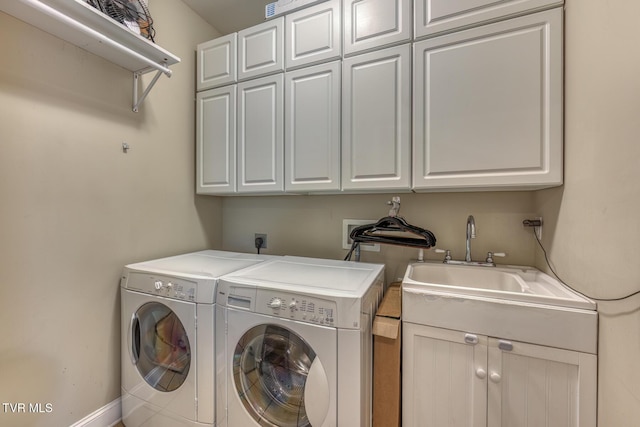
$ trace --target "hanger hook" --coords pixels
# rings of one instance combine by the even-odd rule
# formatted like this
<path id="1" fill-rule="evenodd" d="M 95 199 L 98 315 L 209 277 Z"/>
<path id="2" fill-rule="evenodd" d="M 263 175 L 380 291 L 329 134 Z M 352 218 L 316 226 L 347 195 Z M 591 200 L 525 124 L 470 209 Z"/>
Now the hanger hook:
<path id="1" fill-rule="evenodd" d="M 398 215 L 400 208 L 400 197 L 398 196 L 394 196 L 391 201 L 387 201 L 387 205 L 392 205 L 392 207 L 389 212 L 388 216 L 393 217 L 399 216 Z"/>

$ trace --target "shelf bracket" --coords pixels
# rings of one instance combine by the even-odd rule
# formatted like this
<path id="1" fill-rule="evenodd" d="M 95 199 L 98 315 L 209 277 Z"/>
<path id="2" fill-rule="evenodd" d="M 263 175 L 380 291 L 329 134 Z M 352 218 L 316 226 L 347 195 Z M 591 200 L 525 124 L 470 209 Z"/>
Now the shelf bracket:
<path id="1" fill-rule="evenodd" d="M 133 112 L 138 112 L 140 104 L 142 103 L 149 93 L 161 75 L 165 74 L 169 77 L 171 77 L 171 70 L 166 69 L 167 71 L 161 69 L 157 70 L 156 74 L 143 92 L 141 96 L 139 96 L 138 92 L 140 77 L 144 74 L 153 70 L 149 69 L 133 72 Z"/>

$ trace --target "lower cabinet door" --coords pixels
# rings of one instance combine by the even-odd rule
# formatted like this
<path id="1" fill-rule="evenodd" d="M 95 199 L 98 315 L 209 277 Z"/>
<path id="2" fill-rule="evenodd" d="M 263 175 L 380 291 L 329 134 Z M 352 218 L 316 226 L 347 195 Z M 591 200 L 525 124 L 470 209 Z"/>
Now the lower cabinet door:
<path id="1" fill-rule="evenodd" d="M 487 337 L 456 331 L 413 324 L 404 322 L 403 327 L 402 419 L 404 427 L 481 427 L 486 425 L 487 349 Z"/>
<path id="2" fill-rule="evenodd" d="M 492 427 L 547 426 L 580 427 L 596 427 L 597 388 L 596 381 L 597 359 L 595 355 L 548 347 L 489 338 L 488 350 L 489 354 L 488 385 L 488 425 Z"/>

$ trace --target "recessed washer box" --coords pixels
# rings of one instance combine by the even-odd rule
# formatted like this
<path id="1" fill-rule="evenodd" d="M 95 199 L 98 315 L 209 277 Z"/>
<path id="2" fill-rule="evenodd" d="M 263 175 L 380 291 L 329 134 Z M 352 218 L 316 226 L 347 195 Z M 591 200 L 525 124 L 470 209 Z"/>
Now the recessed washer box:
<path id="1" fill-rule="evenodd" d="M 343 249 L 350 249 L 353 242 L 350 236 L 351 231 L 356 227 L 363 225 L 371 224 L 376 222 L 376 220 L 343 219 L 342 240 L 342 245 Z M 380 245 L 376 243 L 360 243 L 360 250 L 365 251 L 380 252 Z"/>

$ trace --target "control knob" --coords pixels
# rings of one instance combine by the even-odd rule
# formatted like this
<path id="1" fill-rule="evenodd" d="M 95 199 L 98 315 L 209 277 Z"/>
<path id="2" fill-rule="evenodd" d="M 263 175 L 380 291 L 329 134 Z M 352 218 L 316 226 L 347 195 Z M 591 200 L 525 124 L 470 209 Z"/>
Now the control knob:
<path id="1" fill-rule="evenodd" d="M 162 289 L 163 285 L 163 282 L 159 280 L 157 280 L 156 282 L 155 280 L 154 286 L 156 290 L 158 290 Z"/>
<path id="2" fill-rule="evenodd" d="M 273 309 L 280 309 L 282 305 L 282 300 L 279 298 L 274 298 L 269 302 L 268 306 Z"/>
<path id="3" fill-rule="evenodd" d="M 297 305 L 297 302 L 294 300 L 292 300 L 289 304 L 289 309 L 292 311 L 294 311 Z"/>

